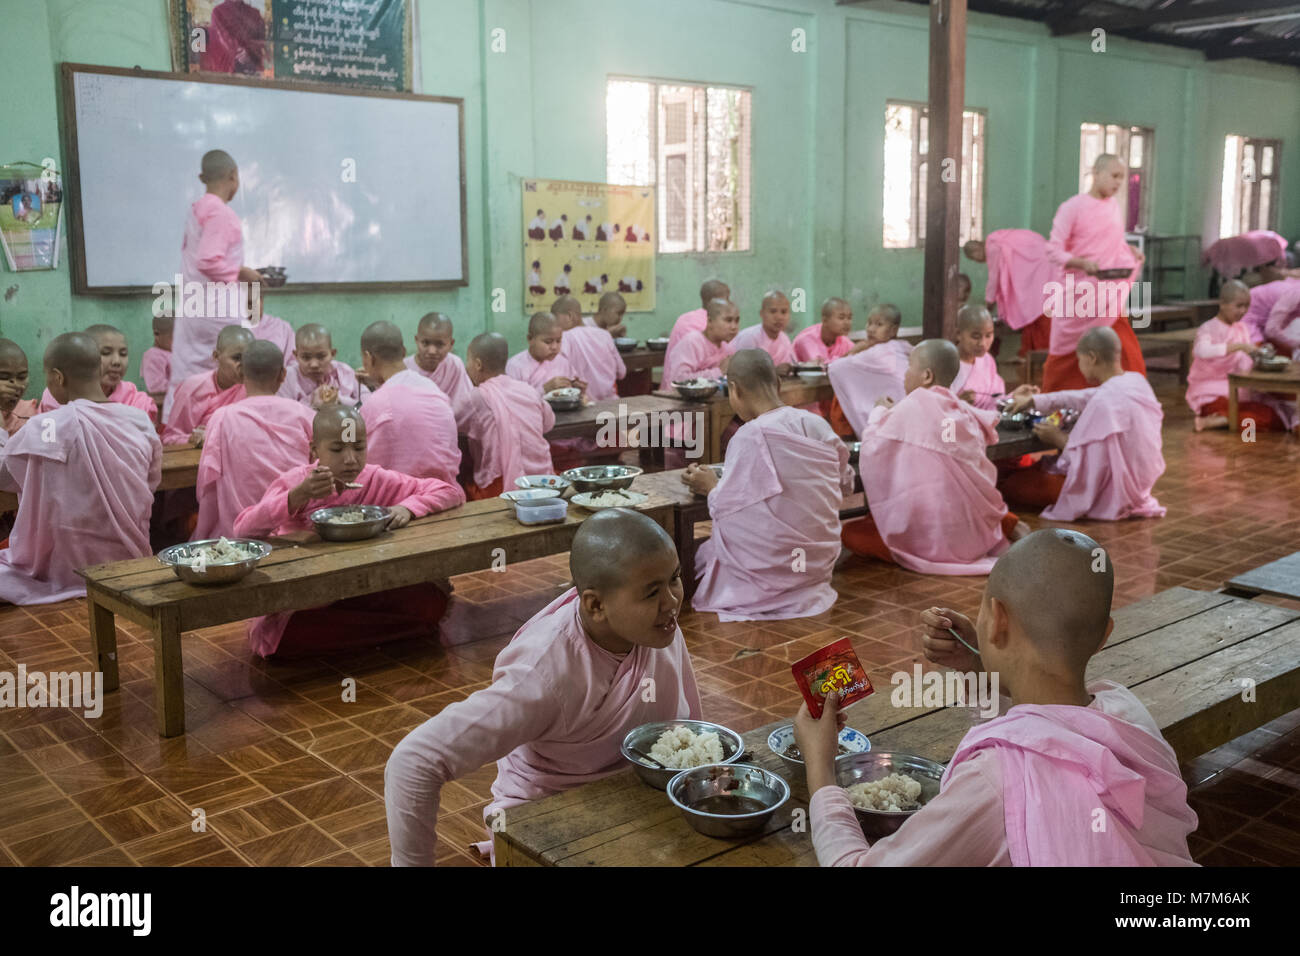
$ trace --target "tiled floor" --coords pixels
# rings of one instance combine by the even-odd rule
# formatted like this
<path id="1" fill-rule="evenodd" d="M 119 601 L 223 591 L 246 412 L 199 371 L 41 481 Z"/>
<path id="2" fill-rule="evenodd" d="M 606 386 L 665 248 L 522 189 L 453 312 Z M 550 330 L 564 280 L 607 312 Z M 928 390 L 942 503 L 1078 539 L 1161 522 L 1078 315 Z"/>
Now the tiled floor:
<path id="1" fill-rule="evenodd" d="M 565 555 L 455 579 L 456 593 L 443 638 L 406 642 L 367 654 L 294 665 L 265 663 L 249 653 L 241 624 L 197 632 L 184 643 L 188 734 L 162 741 L 154 730 L 152 646 L 135 625 L 120 625 L 121 691 L 108 697 L 102 718 L 89 720 L 67 709 L 0 709 L 0 864 L 19 865 L 384 865 L 389 855 L 382 800 L 383 766 L 393 745 L 421 720 L 488 683 L 493 658 L 519 624 L 552 597 L 567 578 Z M 1270 434 L 1249 445 L 1222 432 L 1195 435 L 1178 390 L 1160 384 L 1167 413 L 1164 448 L 1169 468 L 1156 493 L 1171 513 L 1164 520 L 1081 525 L 1111 551 L 1117 570 L 1117 606 L 1176 585 L 1214 589 L 1234 574 L 1300 548 L 1300 443 Z M 681 621 L 697 669 L 707 716 L 741 731 L 792 714 L 799 702 L 785 665 L 837 637 L 851 635 L 862 659 L 886 685 L 889 672 L 919 659 L 916 610 L 938 601 L 974 613 L 984 579 L 940 579 L 856 559 L 837 572 L 838 606 L 818 618 L 769 624 L 719 624 L 713 615 L 686 614 Z M 1192 850 L 1206 864 L 1300 864 L 1300 715 L 1298 711 L 1194 761 L 1186 770 L 1201 823 Z M 0 610 L 0 671 L 89 669 L 84 601 Z M 478 835 L 494 767 L 487 766 L 442 791 L 441 863 L 477 865 L 464 849 Z M 356 703 L 343 702 L 341 683 L 347 676 L 357 680 Z"/>

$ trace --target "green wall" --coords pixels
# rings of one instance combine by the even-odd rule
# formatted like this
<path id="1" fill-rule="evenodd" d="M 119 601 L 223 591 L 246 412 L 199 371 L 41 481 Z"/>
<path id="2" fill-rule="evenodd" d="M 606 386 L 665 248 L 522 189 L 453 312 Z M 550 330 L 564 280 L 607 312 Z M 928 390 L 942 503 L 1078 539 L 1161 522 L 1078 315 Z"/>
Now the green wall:
<path id="1" fill-rule="evenodd" d="M 523 346 L 520 178 L 604 179 L 605 159 L 603 93 L 607 75 L 620 75 L 750 86 L 754 90 L 752 252 L 659 256 L 656 312 L 629 316 L 632 335 L 663 333 L 680 311 L 695 307 L 698 283 L 713 273 L 729 279 L 747 325 L 755 319 L 759 295 L 769 286 L 805 289 L 811 313 L 793 318 L 800 327 L 828 294 L 848 295 L 859 311 L 878 301 L 895 301 L 910 323 L 920 320 L 922 252 L 881 248 L 882 117 L 886 99 L 926 99 L 928 11 L 922 6 L 881 1 L 859 9 L 819 0 L 419 0 L 422 92 L 465 98 L 470 286 L 449 292 L 340 295 L 272 293 L 266 308 L 295 324 L 317 320 L 333 328 L 341 359 L 357 362 L 359 331 L 371 321 L 388 317 L 409 330 L 423 312 L 438 308 L 455 318 L 459 353 L 472 335 L 493 327 Z M 1089 34 L 1053 38 L 1038 24 L 977 14 L 969 17 L 966 102 L 988 112 L 986 230 L 1023 225 L 1047 232 L 1055 206 L 1077 190 L 1078 123 L 1090 120 L 1149 125 L 1156 129 L 1154 229 L 1159 233 L 1217 233 L 1223 136 L 1230 132 L 1283 139 L 1281 232 L 1295 239 L 1300 231 L 1300 129 L 1300 71 L 1245 61 L 1209 63 L 1196 53 L 1110 38 L 1106 53 L 1093 53 Z M 7 17 L 0 41 L 4 161 L 58 157 L 62 165 L 57 65 L 66 61 L 169 70 L 167 0 L 1 0 Z M 136 355 L 150 344 L 149 299 L 73 296 L 66 248 L 56 273 L 0 273 L 0 331 L 22 344 L 37 367 L 46 342 L 60 331 L 105 321 L 125 328 Z M 494 28 L 505 29 L 506 52 L 492 52 L 488 43 Z M 507 312 L 489 311 L 494 288 L 505 289 Z M 806 32 L 807 52 L 792 52 L 794 30 Z M 966 263 L 979 289 L 983 270 Z"/>

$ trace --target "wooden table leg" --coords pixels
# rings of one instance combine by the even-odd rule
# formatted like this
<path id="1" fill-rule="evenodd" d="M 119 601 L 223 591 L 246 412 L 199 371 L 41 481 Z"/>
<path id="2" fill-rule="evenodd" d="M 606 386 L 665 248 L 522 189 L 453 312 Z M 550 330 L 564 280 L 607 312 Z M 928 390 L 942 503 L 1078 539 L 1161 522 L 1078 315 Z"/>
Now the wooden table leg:
<path id="1" fill-rule="evenodd" d="M 107 608 L 96 603 L 92 592 L 88 591 L 87 597 L 92 655 L 97 670 L 103 673 L 104 691 L 113 691 L 119 688 L 119 670 L 117 654 L 117 642 L 114 613 Z"/>
<path id="2" fill-rule="evenodd" d="M 1229 408 L 1229 412 L 1228 416 L 1231 429 L 1235 432 L 1239 431 L 1238 410 L 1238 389 L 1233 382 L 1230 375 L 1229 381 L 1228 404 Z"/>
<path id="3" fill-rule="evenodd" d="M 719 463 L 723 462 L 722 443 L 723 432 L 733 413 L 729 400 L 712 402 L 709 406 L 708 444 L 707 449 L 708 457 L 704 463 Z"/>
<path id="4" fill-rule="evenodd" d="M 690 508 L 675 508 L 674 513 L 674 536 L 678 551 L 684 590 L 684 600 L 690 600 L 696 589 L 695 547 L 694 536 L 695 521 Z"/>
<path id="5" fill-rule="evenodd" d="M 178 610 L 173 607 L 162 607 L 156 612 L 154 622 L 155 662 L 155 701 L 158 732 L 162 737 L 174 737 L 184 733 L 185 725 L 183 671 Z"/>

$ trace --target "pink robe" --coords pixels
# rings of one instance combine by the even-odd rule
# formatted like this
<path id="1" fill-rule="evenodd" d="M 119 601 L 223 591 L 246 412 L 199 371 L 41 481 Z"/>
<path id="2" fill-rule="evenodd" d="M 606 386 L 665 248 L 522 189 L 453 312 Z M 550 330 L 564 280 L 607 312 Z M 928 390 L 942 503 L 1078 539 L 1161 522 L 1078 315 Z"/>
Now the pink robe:
<path id="1" fill-rule="evenodd" d="M 1300 351 L 1300 285 L 1293 285 L 1282 290 L 1269 313 L 1265 326 L 1265 337 L 1277 347 L 1280 354 L 1290 358 Z"/>
<path id="2" fill-rule="evenodd" d="M 473 393 L 473 387 L 462 360 L 453 353 L 449 352 L 432 372 L 427 372 L 419 366 L 413 356 L 409 356 L 404 360 L 407 368 L 429 379 L 447 396 L 455 414 L 458 427 L 463 433 L 468 420 L 469 410 L 468 403 Z"/>
<path id="3" fill-rule="evenodd" d="M 0 489 L 19 494 L 19 508 L 7 549 L 0 551 L 0 599 L 21 605 L 49 603 L 85 595 L 85 583 L 76 569 L 150 555 L 149 525 L 155 490 L 161 479 L 162 449 L 154 426 L 141 411 L 128 405 L 79 399 L 32 419 L 0 448 Z"/>
<path id="4" fill-rule="evenodd" d="M 1006 384 L 998 372 L 996 360 L 991 354 L 986 353 L 970 362 L 962 361 L 957 377 L 949 387 L 949 391 L 956 395 L 968 390 L 975 392 L 974 403 L 975 407 L 987 410 L 996 409 L 996 400 L 1006 394 Z"/>
<path id="5" fill-rule="evenodd" d="M 217 372 L 199 372 L 176 389 L 172 413 L 165 426 L 162 438 L 164 445 L 182 445 L 190 443 L 193 431 L 201 425 L 205 425 L 217 409 L 242 400 L 248 395 L 242 383 L 223 389 L 217 386 Z"/>
<path id="6" fill-rule="evenodd" d="M 1238 276 L 1242 271 L 1281 260 L 1284 265 L 1288 243 L 1285 237 L 1268 230 L 1257 230 L 1217 240 L 1206 249 L 1202 257 L 1202 264 L 1211 266 L 1222 275 L 1230 278 Z"/>
<path id="7" fill-rule="evenodd" d="M 240 537 L 263 538 L 312 528 L 308 515 L 320 508 L 344 505 L 372 504 L 390 507 L 399 505 L 407 509 L 417 518 L 461 505 L 465 502 L 465 493 L 459 486 L 430 478 L 415 478 L 368 463 L 354 481 L 364 486 L 359 489 L 346 489 L 308 502 L 301 510 L 291 513 L 288 509 L 288 493 L 303 482 L 314 466 L 313 462 L 301 465 L 283 474 L 270 485 L 261 499 L 241 512 L 235 522 L 235 534 Z M 285 611 L 254 619 L 250 622 L 248 634 L 252 650 L 265 658 L 276 651 L 293 611 Z"/>
<path id="8" fill-rule="evenodd" d="M 1087 688 L 1095 697 L 1088 707 L 1061 705 L 1022 705 L 969 731 L 943 774 L 939 795 L 910 817 L 896 833 L 868 846 L 846 792 L 829 785 L 814 792 L 809 807 L 813 845 L 822 866 L 1192 866 L 1187 837 L 1197 826 L 1173 750 L 1163 739 L 1153 718 L 1132 692 L 1111 681 L 1094 681 Z M 1094 828 L 1097 810 L 1104 811 L 1105 830 Z"/>
<path id="9" fill-rule="evenodd" d="M 593 402 L 617 397 L 616 382 L 627 376 L 627 369 L 611 335 L 606 330 L 579 326 L 563 332 L 560 357 L 568 362 L 576 377 L 588 383 L 587 395 Z"/>
<path id="10" fill-rule="evenodd" d="M 497 375 L 481 383 L 474 391 L 468 421 L 467 436 L 475 465 L 474 482 L 479 488 L 486 488 L 500 476 L 505 490 L 512 490 L 516 478 L 529 474 L 550 474 L 554 472 L 549 445 L 544 436 L 555 424 L 554 412 L 542 398 L 538 389 L 505 375 Z"/>
<path id="11" fill-rule="evenodd" d="M 107 398 L 111 402 L 130 406 L 145 412 L 151 420 L 156 422 L 158 413 L 157 404 L 149 394 L 139 391 L 134 384 L 124 379 L 115 388 Z M 47 388 L 43 393 L 39 408 L 40 412 L 48 412 L 61 406 L 55 399 Z"/>
<path id="12" fill-rule="evenodd" d="M 35 399 L 20 399 L 11 411 L 5 414 L 3 424 L 4 431 L 9 435 L 14 434 L 39 412 L 39 402 Z"/>
<path id="13" fill-rule="evenodd" d="M 1051 331 L 1049 353 L 1055 355 L 1073 353 L 1081 336 L 1092 327 L 1112 325 L 1127 312 L 1128 292 L 1140 269 L 1125 237 L 1120 208 L 1114 197 L 1102 200 L 1083 192 L 1061 203 L 1054 218 L 1047 249 L 1048 256 L 1052 263 L 1063 271 L 1068 259 L 1079 257 L 1094 260 L 1100 269 L 1133 267 L 1128 278 L 1117 280 L 1101 280 L 1077 270 L 1068 272 L 1073 277 L 1074 300 L 1063 302 L 1064 308 L 1053 311 Z M 1077 315 L 1077 304 L 1085 286 L 1091 286 L 1095 305 L 1091 315 Z M 1111 315 L 1108 306 L 1113 301 L 1119 303 L 1118 314 Z"/>
<path id="14" fill-rule="evenodd" d="M 1071 407 L 1082 410 L 1066 446 L 1053 467 L 1067 475 L 1057 502 L 1040 513 L 1043 518 L 1055 521 L 1074 521 L 1084 517 L 1097 520 L 1118 520 L 1131 517 L 1163 517 L 1167 511 L 1150 493 L 1165 469 L 1161 431 L 1163 411 L 1146 378 L 1138 372 L 1125 372 L 1094 388 L 1043 393 L 1034 396 L 1034 407 L 1042 412 Z"/>
<path id="15" fill-rule="evenodd" d="M 671 344 L 665 354 L 663 369 L 662 386 L 665 390 L 671 388 L 672 383 L 686 381 L 696 378 L 719 379 L 723 374 L 719 363 L 733 352 L 730 342 L 714 343 L 702 332 L 687 334 L 675 346 Z"/>
<path id="16" fill-rule="evenodd" d="M 707 324 L 707 310 L 702 307 L 681 314 L 676 320 L 670 332 L 668 344 L 669 349 L 689 333 L 697 331 L 702 332 Z"/>
<path id="17" fill-rule="evenodd" d="M 430 380 L 415 372 L 404 370 L 384 382 L 361 407 L 361 415 L 366 424 L 367 460 L 378 466 L 419 478 L 434 477 L 451 484 L 456 484 L 461 460 L 455 416 L 447 397 Z"/>
<path id="18" fill-rule="evenodd" d="M 1264 341 L 1267 321 L 1281 295 L 1291 290 L 1300 289 L 1300 278 L 1285 278 L 1256 286 L 1250 290 L 1251 298 L 1250 305 L 1240 322 L 1250 330 L 1252 342 L 1259 343 Z"/>
<path id="19" fill-rule="evenodd" d="M 813 616 L 831 607 L 839 596 L 829 582 L 841 550 L 839 511 L 843 496 L 853 493 L 856 475 L 848 462 L 848 449 L 820 416 L 795 408 L 781 407 L 765 413 L 739 427 L 726 449 L 724 477 L 707 497 L 713 535 L 698 548 L 697 567 L 702 578 L 692 600 L 693 610 L 717 613 L 721 621 L 776 620 Z M 802 560 L 796 567 L 794 549 L 803 549 Z"/>
<path id="20" fill-rule="evenodd" d="M 822 338 L 822 326 L 819 322 L 800 331 L 793 340 L 794 353 L 798 361 L 805 362 L 817 361 L 826 364 L 849 354 L 854 346 L 853 341 L 846 336 L 839 336 L 831 346 L 827 347 Z"/>
<path id="21" fill-rule="evenodd" d="M 169 420 L 175 392 L 179 385 L 198 372 L 216 369 L 216 361 L 213 357 L 219 332 L 225 326 L 240 323 L 244 315 L 228 315 L 230 302 L 224 284 L 237 281 L 243 258 L 242 226 L 239 218 L 229 206 L 214 194 L 206 193 L 192 204 L 182 243 L 182 280 L 187 287 L 192 283 L 199 283 L 205 289 L 200 315 L 190 315 L 191 304 L 183 289 L 175 292 L 180 299 L 174 324 L 171 376 L 163 413 L 165 422 Z M 215 314 L 207 315 L 207 291 L 212 293 Z M 207 290 L 208 283 L 222 284 Z"/>
<path id="22" fill-rule="evenodd" d="M 144 351 L 141 360 L 141 376 L 144 382 L 146 393 L 163 393 L 167 391 L 170 379 L 171 352 L 155 346 Z"/>
<path id="23" fill-rule="evenodd" d="M 301 404 L 280 397 L 258 395 L 216 409 L 209 420 L 197 472 L 196 491 L 199 507 L 198 521 L 192 540 L 234 535 L 235 521 L 243 510 L 258 502 L 272 483 L 285 472 L 297 468 L 309 460 L 313 417 Z"/>
<path id="24" fill-rule="evenodd" d="M 1043 313 L 1047 284 L 1064 280 L 1063 270 L 1049 258 L 1046 239 L 1039 233 L 1026 229 L 1004 229 L 992 232 L 984 239 L 988 273 L 985 299 L 996 304 L 999 318 L 1012 329 L 1019 330 L 1032 323 Z"/>
<path id="25" fill-rule="evenodd" d="M 1228 375 L 1248 372 L 1253 369 L 1253 358 L 1247 353 L 1238 351 L 1228 354 L 1227 347 L 1233 343 L 1252 344 L 1250 331 L 1241 320 L 1230 325 L 1215 317 L 1204 323 L 1197 331 L 1193 349 L 1193 358 L 1187 381 L 1186 402 L 1197 416 L 1203 407 L 1217 399 L 1229 397 Z M 1278 415 L 1286 429 L 1293 429 L 1299 419 L 1295 402 L 1274 394 L 1260 393 L 1250 389 L 1238 388 L 1238 399 L 1244 402 L 1259 402 L 1266 405 Z"/>
<path id="26" fill-rule="evenodd" d="M 693 669 L 680 628 L 668 648 L 635 647 L 627 654 L 615 655 L 599 647 L 587 636 L 579 616 L 576 588 L 570 588 L 523 625 L 495 660 L 492 685 L 448 706 L 411 732 L 396 746 L 385 768 L 384 790 L 393 866 L 429 866 L 435 864 L 440 787 L 494 760 L 498 765 L 490 802 L 483 810 L 485 822 L 503 811 L 508 825 L 509 808 L 574 788 L 627 768 L 619 749 L 625 734 L 644 723 L 681 718 L 699 719 L 702 707 Z"/>
<path id="27" fill-rule="evenodd" d="M 892 339 L 828 365 L 827 373 L 843 414 L 858 435 L 862 435 L 877 399 L 887 397 L 899 402 L 905 395 L 903 380 L 913 346 L 904 340 Z"/>
<path id="28" fill-rule="evenodd" d="M 555 358 L 540 362 L 525 350 L 511 357 L 506 364 L 506 375 L 516 380 L 527 383 L 540 391 L 546 383 L 555 378 L 580 378 L 562 350 Z"/>
<path id="29" fill-rule="evenodd" d="M 280 348 L 283 355 L 286 368 L 294 361 L 293 356 L 295 345 L 295 333 L 292 327 L 287 321 L 264 313 L 259 322 L 255 326 L 250 326 L 249 330 L 256 339 L 270 342 Z"/>
<path id="30" fill-rule="evenodd" d="M 1010 547 L 1000 524 L 1008 509 L 996 487 L 997 469 L 987 456 L 986 446 L 997 442 L 998 413 L 978 409 L 956 398 L 947 388 L 917 388 L 891 408 L 874 407 L 861 437 L 860 463 L 865 496 L 878 532 L 899 565 L 918 573 L 948 575 L 986 575 L 998 557 Z"/>
<path id="31" fill-rule="evenodd" d="M 285 381 L 277 394 L 311 407 L 313 395 L 320 386 L 328 384 L 338 389 L 338 403 L 354 407 L 364 394 L 359 384 L 355 371 L 344 362 L 333 360 L 331 370 L 325 382 L 317 383 L 306 376 L 296 362 L 287 368 Z"/>
<path id="32" fill-rule="evenodd" d="M 731 344 L 732 353 L 745 349 L 762 349 L 770 355 L 775 366 L 797 362 L 792 341 L 783 330 L 774 338 L 768 338 L 761 323 L 740 331 Z"/>

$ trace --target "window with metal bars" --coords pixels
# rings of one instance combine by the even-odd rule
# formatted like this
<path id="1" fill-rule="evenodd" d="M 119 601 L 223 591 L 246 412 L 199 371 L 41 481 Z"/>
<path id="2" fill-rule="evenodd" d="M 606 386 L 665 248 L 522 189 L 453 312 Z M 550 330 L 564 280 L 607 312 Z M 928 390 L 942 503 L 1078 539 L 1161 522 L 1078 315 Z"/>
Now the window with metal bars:
<path id="1" fill-rule="evenodd" d="M 657 186 L 658 251 L 664 253 L 700 251 L 748 251 L 751 247 L 751 91 L 742 88 L 689 85 L 642 80 L 610 78 L 607 83 L 606 108 L 607 136 L 607 181 L 612 184 Z"/>
<path id="2" fill-rule="evenodd" d="M 1105 153 L 1116 155 L 1127 164 L 1126 188 L 1122 188 L 1115 197 L 1121 208 L 1126 232 L 1144 232 L 1151 231 L 1152 187 L 1154 128 L 1093 123 L 1082 123 L 1080 136 L 1079 191 L 1084 193 L 1092 187 L 1092 167 L 1097 157 Z"/>
<path id="3" fill-rule="evenodd" d="M 1225 140 L 1219 235 L 1224 238 L 1255 230 L 1276 230 L 1279 187 L 1281 140 L 1228 135 Z"/>
<path id="4" fill-rule="evenodd" d="M 883 243 L 885 248 L 912 248 L 924 245 L 926 229 L 926 179 L 928 172 L 928 108 L 923 104 L 890 101 L 886 106 L 883 223 Z M 960 242 L 982 237 L 985 172 L 985 130 L 987 118 L 983 111 L 963 111 L 962 137 Z"/>

